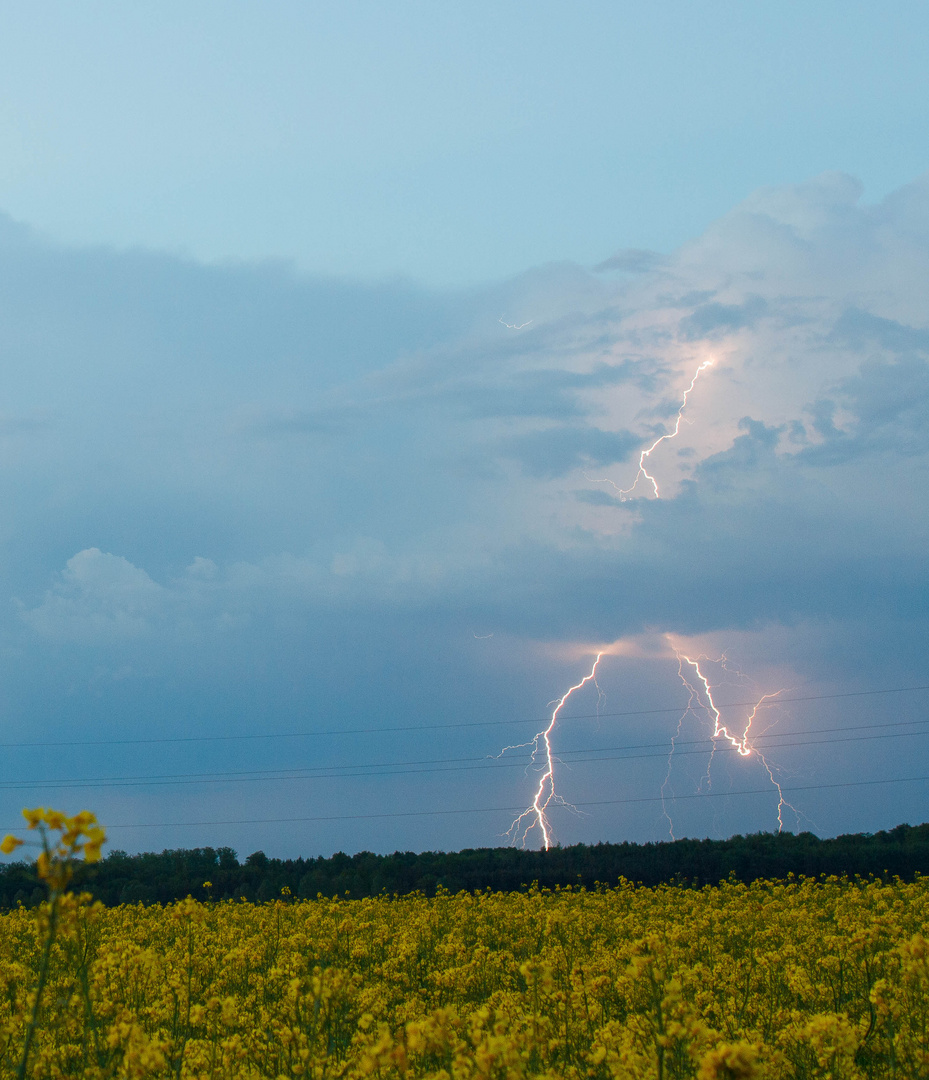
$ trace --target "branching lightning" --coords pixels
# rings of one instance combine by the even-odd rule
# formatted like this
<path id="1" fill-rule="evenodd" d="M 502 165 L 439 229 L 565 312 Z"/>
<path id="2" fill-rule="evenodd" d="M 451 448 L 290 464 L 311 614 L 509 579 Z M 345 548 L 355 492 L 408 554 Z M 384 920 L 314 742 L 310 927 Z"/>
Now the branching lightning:
<path id="1" fill-rule="evenodd" d="M 784 811 L 789 809 L 800 818 L 800 812 L 786 800 L 776 769 L 753 742 L 753 730 L 763 708 L 786 692 L 784 688 L 761 695 L 753 704 L 743 722 L 738 725 L 723 722 L 722 710 L 728 707 L 716 703 L 717 688 L 708 672 L 707 664 L 720 665 L 731 674 L 725 655 L 715 658 L 683 651 L 674 635 L 664 634 L 659 642 L 641 644 L 637 639 L 620 640 L 598 650 L 588 673 L 552 704 L 552 711 L 546 726 L 526 742 L 504 747 L 495 757 L 499 758 L 510 751 L 527 749 L 531 751 L 527 773 L 534 768 L 539 772 L 533 800 L 513 821 L 506 833 L 511 842 L 525 846 L 534 829 L 538 829 L 543 850 L 549 850 L 553 841 L 553 832 L 547 813 L 552 803 L 574 809 L 558 792 L 555 778 L 557 758 L 553 746 L 553 737 L 564 707 L 572 697 L 589 683 L 595 685 L 602 700 L 597 671 L 604 656 L 636 655 L 677 659 L 679 679 L 688 693 L 688 699 L 671 739 L 666 774 L 660 789 L 662 809 L 671 839 L 676 839 L 668 803 L 674 796 L 671 786 L 672 768 L 676 745 L 682 733 L 684 721 L 689 716 L 708 716 L 712 726 L 708 736 L 709 750 L 705 782 L 712 787 L 712 768 L 718 746 L 733 751 L 742 759 L 757 758 L 777 795 L 777 820 L 779 833 L 784 827 Z"/>
<path id="2" fill-rule="evenodd" d="M 572 695 L 591 681 L 596 685 L 597 668 L 604 654 L 602 650 L 597 655 L 589 672 L 581 681 L 569 688 L 555 704 L 548 726 L 526 743 L 505 747 L 498 756 L 502 756 L 506 751 L 532 747 L 531 762 L 541 761 L 542 770 L 533 802 L 512 822 L 507 834 L 514 842 L 519 836 L 521 844 L 525 846 L 528 835 L 536 826 L 540 830 L 544 849 L 549 850 L 552 840 L 552 831 L 546 813 L 551 802 L 571 807 L 555 790 L 555 762 L 551 742 L 551 736 L 563 707 Z"/>
<path id="3" fill-rule="evenodd" d="M 516 330 L 520 330 L 530 325 L 534 320 L 531 319 L 521 324 L 510 324 L 505 321 L 502 316 L 498 320 L 502 325 L 509 329 Z"/>
<path id="4" fill-rule="evenodd" d="M 723 723 L 719 707 L 715 703 L 712 684 L 700 665 L 709 658 L 703 656 L 693 657 L 675 649 L 678 662 L 678 674 L 689 695 L 688 703 L 679 720 L 677 730 L 672 738 L 666 777 L 661 789 L 664 815 L 668 822 L 670 835 L 674 839 L 673 824 L 664 801 L 670 780 L 672 762 L 676 741 L 680 734 L 684 717 L 700 708 L 712 719 L 711 748 L 707 769 L 707 781 L 710 782 L 710 774 L 716 747 L 720 740 L 724 740 L 742 757 L 756 756 L 764 768 L 778 796 L 777 814 L 778 832 L 784 828 L 783 814 L 786 807 L 797 813 L 795 808 L 785 799 L 781 785 L 776 776 L 772 767 L 760 750 L 749 742 L 749 734 L 761 708 L 766 702 L 777 698 L 784 690 L 765 694 L 756 702 L 749 715 L 740 734 L 735 734 Z M 693 669 L 693 675 L 686 671 L 688 667 Z M 725 655 L 718 662 L 725 664 Z"/>
<path id="5" fill-rule="evenodd" d="M 680 678 L 689 691 L 692 703 L 695 697 L 699 699 L 699 693 L 690 682 L 684 668 L 685 663 L 692 667 L 702 687 L 706 702 L 706 707 L 714 722 L 713 739 L 725 738 L 741 756 L 746 757 L 751 753 L 747 740 L 749 728 L 761 702 L 756 705 L 741 736 L 733 736 L 722 722 L 721 715 L 713 699 L 712 688 L 707 678 L 701 670 L 699 664 L 705 657 L 693 658 L 678 652 L 679 670 Z"/>
<path id="6" fill-rule="evenodd" d="M 672 635 L 665 635 L 659 653 L 667 656 L 668 645 L 677 659 L 679 678 L 690 696 L 671 739 L 665 779 L 661 786 L 662 807 L 671 838 L 675 838 L 673 822 L 666 801 L 673 797 L 671 790 L 672 765 L 676 746 L 687 715 L 706 715 L 712 723 L 706 781 L 709 786 L 712 782 L 712 769 L 717 748 L 724 745 L 742 758 L 757 757 L 777 794 L 777 819 L 779 832 L 784 828 L 784 809 L 800 814 L 786 799 L 774 768 L 751 740 L 752 727 L 764 706 L 784 693 L 783 689 L 762 695 L 754 704 L 740 731 L 731 723 L 725 724 L 714 697 L 714 688 L 706 669 L 706 663 L 720 663 L 726 671 L 725 655 L 714 661 L 704 655 L 689 655 L 676 646 Z M 544 849 L 548 851 L 552 842 L 552 829 L 546 813 L 552 803 L 570 806 L 556 790 L 552 736 L 562 710 L 572 696 L 590 682 L 596 684 L 598 665 L 605 654 L 618 655 L 619 642 L 598 652 L 589 673 L 556 701 L 547 726 L 526 743 L 505 747 L 497 757 L 511 750 L 531 748 L 530 765 L 541 768 L 533 801 L 512 823 L 507 833 L 512 842 L 519 840 L 524 847 L 531 832 L 538 827 Z M 640 451 L 638 470 L 630 486 L 623 490 L 613 480 L 586 478 L 593 483 L 608 483 L 623 501 L 633 498 L 640 483 L 647 480 L 655 499 L 662 498 L 658 482 L 649 469 L 651 456 L 661 444 L 679 435 L 690 396 L 702 374 L 714 365 L 714 358 L 700 362 L 683 394 L 673 425 Z M 507 324 L 501 316 L 499 321 L 509 329 L 518 330 L 530 324 Z"/>

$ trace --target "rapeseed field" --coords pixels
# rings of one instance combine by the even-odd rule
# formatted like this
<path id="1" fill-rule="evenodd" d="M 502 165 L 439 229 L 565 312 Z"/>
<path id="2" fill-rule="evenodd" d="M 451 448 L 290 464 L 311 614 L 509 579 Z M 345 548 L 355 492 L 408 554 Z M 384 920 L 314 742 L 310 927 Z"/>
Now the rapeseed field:
<path id="1" fill-rule="evenodd" d="M 90 815 L 71 819 L 36 810 L 50 899 L 39 909 L 19 908 L 0 916 L 0 1077 L 354 1078 L 610 1077 L 715 1079 L 929 1077 L 929 884 L 838 879 L 643 888 L 622 881 L 614 887 L 346 900 L 200 903 L 189 899 L 166 907 L 130 905 L 107 909 L 68 891 L 68 876 L 76 858 L 97 858 L 102 834 Z"/>

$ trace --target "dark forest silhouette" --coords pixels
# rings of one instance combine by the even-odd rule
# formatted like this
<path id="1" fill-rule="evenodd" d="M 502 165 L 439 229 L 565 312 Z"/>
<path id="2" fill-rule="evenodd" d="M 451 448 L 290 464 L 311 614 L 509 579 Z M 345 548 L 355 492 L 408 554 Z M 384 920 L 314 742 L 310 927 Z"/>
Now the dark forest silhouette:
<path id="1" fill-rule="evenodd" d="M 123 903 L 167 903 L 190 895 L 197 899 L 265 901 L 288 895 L 299 898 L 346 896 L 352 898 L 423 892 L 474 890 L 517 891 L 537 883 L 541 887 L 616 885 L 620 878 L 650 886 L 668 882 L 697 887 L 734 877 L 743 883 L 762 878 L 833 875 L 911 878 L 929 872 L 929 825 L 902 825 L 888 831 L 821 839 L 810 833 L 758 833 L 721 840 L 682 840 L 642 844 L 579 844 L 542 851 L 501 848 L 470 849 L 452 853 L 336 854 L 330 857 L 277 860 L 257 851 L 241 862 L 230 847 L 182 849 L 132 855 L 116 850 L 95 866 L 82 867 L 75 886 L 88 891 L 108 906 Z M 16 862 L 0 867 L 0 906 L 35 905 L 45 896 L 30 863 Z"/>

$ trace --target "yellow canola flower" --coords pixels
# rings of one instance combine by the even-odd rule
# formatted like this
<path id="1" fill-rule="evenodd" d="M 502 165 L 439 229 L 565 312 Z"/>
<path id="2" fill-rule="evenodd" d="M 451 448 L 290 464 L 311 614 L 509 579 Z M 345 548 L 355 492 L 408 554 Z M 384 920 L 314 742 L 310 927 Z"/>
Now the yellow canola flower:
<path id="1" fill-rule="evenodd" d="M 725 1045 L 710 1051 L 702 1058 L 696 1080 L 753 1080 L 760 1075 L 757 1048 L 745 1043 L 739 1043 L 735 1045 Z"/>
<path id="2" fill-rule="evenodd" d="M 49 878 L 52 864 L 50 855 L 44 851 L 38 855 L 36 866 L 38 875 L 43 879 Z"/>
<path id="3" fill-rule="evenodd" d="M 83 853 L 85 862 L 90 863 L 98 862 L 102 858 L 101 843 L 93 843 L 89 842 L 83 845 Z"/>
<path id="4" fill-rule="evenodd" d="M 36 872 L 54 893 L 61 893 L 67 888 L 73 873 L 74 862 L 81 854 L 87 863 L 100 861 L 102 845 L 107 841 L 105 831 L 96 824 L 96 816 L 86 809 L 71 817 L 58 810 L 42 807 L 24 809 L 22 813 L 30 829 L 39 829 L 42 834 L 41 846 L 42 850 L 36 860 Z M 8 855 L 24 842 L 11 835 L 0 842 L 0 851 Z M 49 832 L 58 833 L 57 841 L 49 838 Z"/>
<path id="5" fill-rule="evenodd" d="M 176 1077 L 180 1080 L 253 1080 L 279 1076 L 353 1080 L 368 1074 L 386 1080 L 543 1080 L 814 1080 L 886 1080 L 929 1075 L 929 881 L 849 881 L 839 878 L 707 887 L 631 887 L 422 896 L 274 901 L 261 904 L 187 900 L 165 906 L 134 904 L 104 909 L 69 895 L 60 898 L 58 937 L 39 1020 L 29 1074 L 45 1078 Z M 48 909 L 0 912 L 0 970 L 5 989 L 0 1049 L 21 1037 L 40 964 L 35 928 L 48 924 Z M 0 1053 L 0 1080 L 13 1080 L 16 1063 Z M 80 835 L 84 852 L 102 838 L 87 823 Z"/>

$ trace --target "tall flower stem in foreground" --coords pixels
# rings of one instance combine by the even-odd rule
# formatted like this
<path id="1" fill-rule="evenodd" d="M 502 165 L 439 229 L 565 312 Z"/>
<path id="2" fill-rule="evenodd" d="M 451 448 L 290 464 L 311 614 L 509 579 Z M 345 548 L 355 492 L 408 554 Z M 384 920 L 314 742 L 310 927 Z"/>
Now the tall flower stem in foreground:
<path id="1" fill-rule="evenodd" d="M 38 1026 L 43 994 L 46 986 L 53 948 L 59 927 L 62 899 L 67 892 L 79 857 L 90 863 L 98 861 L 106 838 L 104 830 L 97 825 L 95 814 L 85 810 L 70 818 L 60 812 L 40 807 L 23 811 L 29 830 L 39 830 L 41 851 L 36 862 L 37 875 L 46 883 L 49 894 L 46 902 L 47 922 L 43 948 L 31 1012 L 25 1031 L 22 1054 L 16 1073 L 17 1080 L 26 1080 L 30 1052 Z M 0 844 L 0 851 L 9 854 L 25 842 L 12 835 L 7 835 Z M 55 832 L 59 834 L 57 840 L 49 836 Z"/>

